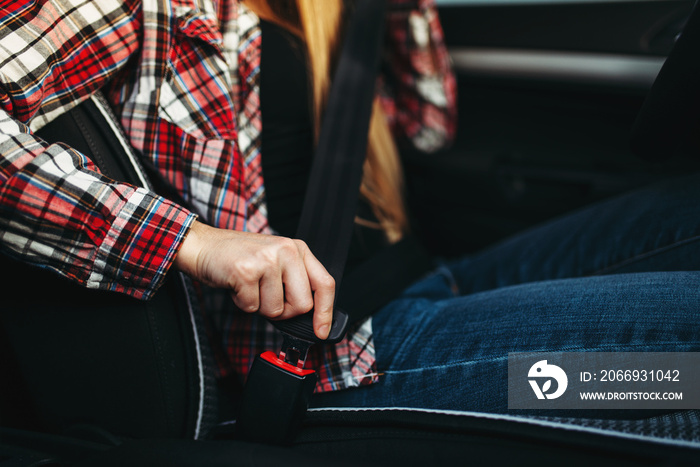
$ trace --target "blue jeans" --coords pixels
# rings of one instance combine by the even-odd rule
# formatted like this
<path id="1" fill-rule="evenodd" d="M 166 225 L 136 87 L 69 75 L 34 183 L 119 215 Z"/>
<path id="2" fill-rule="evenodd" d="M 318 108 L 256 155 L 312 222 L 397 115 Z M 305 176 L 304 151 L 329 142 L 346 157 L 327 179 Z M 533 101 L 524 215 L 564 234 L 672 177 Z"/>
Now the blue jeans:
<path id="1" fill-rule="evenodd" d="M 507 413 L 507 353 L 521 351 L 700 351 L 700 174 L 662 183 L 583 209 L 528 231 L 477 254 L 443 265 L 428 277 L 407 289 L 403 294 L 373 316 L 379 383 L 364 387 L 313 396 L 312 406 L 341 407 L 410 407 Z"/>

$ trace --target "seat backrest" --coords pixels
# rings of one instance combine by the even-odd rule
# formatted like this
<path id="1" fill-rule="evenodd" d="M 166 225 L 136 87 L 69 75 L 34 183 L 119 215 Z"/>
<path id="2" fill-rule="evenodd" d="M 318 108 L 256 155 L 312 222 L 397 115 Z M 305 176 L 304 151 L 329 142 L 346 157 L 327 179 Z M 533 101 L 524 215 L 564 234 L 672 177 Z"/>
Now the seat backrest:
<path id="1" fill-rule="evenodd" d="M 4 271 L 12 271 L 12 275 L 3 279 L 3 300 L 0 304 L 0 336 L 3 340 L 0 359 L 5 382 L 0 386 L 0 425 L 64 433 L 74 430 L 96 430 L 120 437 L 201 438 L 215 421 L 216 403 L 213 364 L 192 287 L 187 277 L 177 272 L 170 273 L 165 284 L 150 301 L 139 301 L 117 293 L 83 289 L 49 271 L 27 265 L 3 255 L 0 259 Z M 39 136 L 50 142 L 63 142 L 89 156 L 111 178 L 143 186 L 149 182 L 104 100 L 98 94 L 40 130 Z"/>

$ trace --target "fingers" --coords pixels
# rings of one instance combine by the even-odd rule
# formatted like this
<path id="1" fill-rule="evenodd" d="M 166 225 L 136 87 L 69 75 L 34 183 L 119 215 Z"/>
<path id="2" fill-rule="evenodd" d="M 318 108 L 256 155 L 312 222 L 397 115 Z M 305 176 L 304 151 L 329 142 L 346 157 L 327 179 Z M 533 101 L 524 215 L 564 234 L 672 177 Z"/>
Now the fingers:
<path id="1" fill-rule="evenodd" d="M 284 318 L 285 304 L 285 292 L 282 277 L 282 268 L 278 263 L 276 255 L 265 254 L 261 251 L 259 256 L 268 256 L 273 260 L 257 258 L 247 267 L 244 262 L 239 263 L 234 274 L 235 278 L 232 296 L 234 302 L 238 308 L 245 312 L 252 313 L 257 312 L 270 319 Z"/>
<path id="2" fill-rule="evenodd" d="M 292 265 L 291 263 L 283 272 L 282 280 L 284 284 L 285 300 L 285 309 L 282 318 L 291 317 L 308 312 L 313 309 L 314 303 L 312 292 L 307 270 L 303 260 L 303 252 L 300 246 L 295 242 L 295 247 L 297 254 Z"/>
<path id="3" fill-rule="evenodd" d="M 236 306 L 241 310 L 247 313 L 256 313 L 260 308 L 260 296 L 258 283 L 254 284 L 245 284 L 240 286 L 230 294 L 231 295 Z"/>
<path id="4" fill-rule="evenodd" d="M 234 302 L 244 311 L 253 312 L 257 311 L 262 315 L 271 319 L 287 319 L 314 310 L 313 326 L 315 334 L 321 339 L 327 339 L 331 327 L 335 294 L 335 281 L 302 241 L 294 240 L 294 250 L 279 254 L 279 267 L 268 267 L 260 280 L 257 290 L 253 281 L 245 287 L 241 287 L 234 297 Z M 244 309 L 241 304 L 248 305 Z M 255 309 L 256 304 L 260 307 Z"/>
<path id="5" fill-rule="evenodd" d="M 245 312 L 257 312 L 270 319 L 287 319 L 314 310 L 313 326 L 315 334 L 322 339 L 327 338 L 332 320 L 333 303 L 335 296 L 335 282 L 332 277 L 315 257 L 303 241 L 269 235 L 230 231 L 197 224 L 192 228 L 177 257 L 179 268 L 206 284 L 215 287 L 227 288 L 232 291 L 232 298 L 237 307 Z"/>
<path id="6" fill-rule="evenodd" d="M 278 267 L 267 269 L 261 284 L 261 314 L 269 318 L 287 319 L 310 311 L 313 307 L 313 301 L 312 292 L 299 244 L 305 245 L 301 242 L 285 238 L 280 238 L 280 248 L 276 255 Z"/>
<path id="7" fill-rule="evenodd" d="M 309 282 L 314 294 L 314 312 L 313 321 L 314 331 L 317 337 L 321 339 L 326 339 L 329 334 L 332 322 L 333 312 L 333 307 L 335 296 L 335 281 L 318 260 L 313 255 L 305 244 L 306 250 L 304 257 L 304 261 L 308 275 Z"/>
<path id="8" fill-rule="evenodd" d="M 274 319 L 282 316 L 285 309 L 285 297 L 283 284 L 280 275 L 277 270 L 265 275 L 261 278 L 259 290 L 260 296 L 260 313 L 269 318 Z"/>

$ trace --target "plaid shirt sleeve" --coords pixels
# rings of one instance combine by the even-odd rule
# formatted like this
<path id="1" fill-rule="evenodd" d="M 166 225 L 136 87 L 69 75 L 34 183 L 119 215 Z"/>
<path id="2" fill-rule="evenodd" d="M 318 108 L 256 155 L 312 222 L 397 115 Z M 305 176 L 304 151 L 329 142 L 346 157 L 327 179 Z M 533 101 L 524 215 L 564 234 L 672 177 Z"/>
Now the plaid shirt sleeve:
<path id="1" fill-rule="evenodd" d="M 433 152 L 450 144 L 456 134 L 457 122 L 456 81 L 444 41 L 444 37 L 434 0 L 390 0 L 387 22 L 387 51 L 383 72 L 382 102 L 395 135 L 402 141 L 408 141 L 419 150 Z"/>
<path id="2" fill-rule="evenodd" d="M 83 155 L 62 144 L 50 145 L 31 135 L 33 131 L 78 103 L 105 84 L 123 66 L 138 47 L 138 15 L 133 2 L 76 0 L 61 2 L 12 1 L 0 2 L 0 249 L 27 262 L 51 269 L 88 287 L 122 292 L 138 298 L 148 299 L 160 285 L 194 216 L 184 209 L 146 190 L 108 179 Z"/>

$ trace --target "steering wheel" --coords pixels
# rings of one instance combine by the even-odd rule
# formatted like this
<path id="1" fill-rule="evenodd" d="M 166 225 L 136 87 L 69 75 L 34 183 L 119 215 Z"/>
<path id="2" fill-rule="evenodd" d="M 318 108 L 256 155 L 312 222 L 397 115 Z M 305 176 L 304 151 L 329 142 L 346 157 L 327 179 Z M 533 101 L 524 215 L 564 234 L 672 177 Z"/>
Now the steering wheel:
<path id="1" fill-rule="evenodd" d="M 700 61 L 700 2 L 697 1 L 682 32 L 677 39 L 658 75 L 637 117 L 632 131 L 631 142 L 632 150 L 643 159 L 656 160 L 668 158 L 676 152 L 682 142 L 691 135 L 691 131 L 700 129 Z"/>

